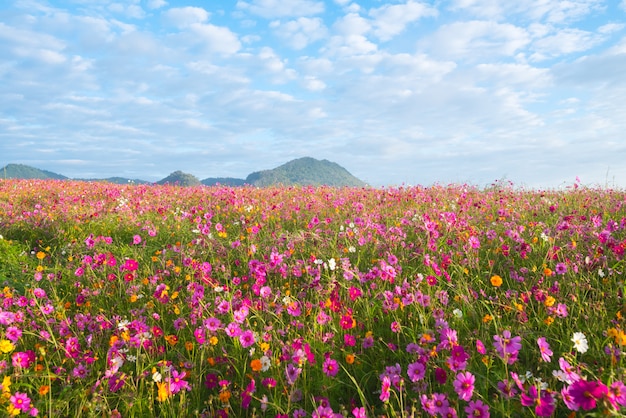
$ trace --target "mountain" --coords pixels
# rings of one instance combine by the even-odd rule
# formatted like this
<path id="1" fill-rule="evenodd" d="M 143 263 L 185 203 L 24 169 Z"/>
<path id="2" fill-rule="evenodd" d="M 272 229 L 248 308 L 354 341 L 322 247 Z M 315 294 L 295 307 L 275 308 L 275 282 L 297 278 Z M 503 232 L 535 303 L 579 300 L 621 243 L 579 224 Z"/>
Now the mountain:
<path id="1" fill-rule="evenodd" d="M 311 185 L 315 186 L 324 185 L 338 187 L 346 186 L 349 187 L 362 187 L 367 184 L 352 175 L 347 170 L 336 163 L 325 160 L 319 160 L 309 157 L 304 157 L 291 161 L 271 170 L 265 170 L 252 173 L 246 178 L 246 183 L 256 186 L 261 187 L 276 185 Z"/>
<path id="2" fill-rule="evenodd" d="M 69 178 L 62 175 L 45 170 L 41 170 L 36 168 L 21 164 L 9 164 L 0 170 L 0 178 L 13 179 L 49 179 L 64 180 Z"/>
<path id="3" fill-rule="evenodd" d="M 193 175 L 179 171 L 175 171 L 165 178 L 156 183 L 162 185 L 166 184 L 182 186 L 196 186 L 202 184 L 198 178 Z"/>
<path id="4" fill-rule="evenodd" d="M 218 177 L 216 178 L 208 178 L 201 180 L 201 183 L 208 186 L 221 185 L 223 186 L 236 187 L 244 186 L 246 183 L 245 179 L 236 178 L 228 177 Z"/>
<path id="5" fill-rule="evenodd" d="M 304 186 L 309 185 L 315 186 L 324 185 L 336 187 L 362 187 L 367 185 L 351 174 L 347 170 L 336 163 L 325 160 L 319 160 L 309 157 L 305 157 L 293 160 L 273 169 L 259 171 L 251 173 L 246 179 L 227 177 L 221 177 L 207 178 L 201 181 L 193 175 L 180 171 L 176 171 L 156 183 L 183 186 L 194 186 L 203 185 L 212 186 L 218 184 L 223 186 L 236 187 L 247 185 L 262 187 L 281 185 L 287 186 L 298 185 Z M 20 164 L 9 164 L 0 170 L 0 178 L 15 179 L 59 179 L 64 180 L 69 178 L 59 174 Z M 153 184 L 144 180 L 119 177 L 112 177 L 104 179 L 73 179 L 80 181 L 102 181 L 120 184 Z"/>

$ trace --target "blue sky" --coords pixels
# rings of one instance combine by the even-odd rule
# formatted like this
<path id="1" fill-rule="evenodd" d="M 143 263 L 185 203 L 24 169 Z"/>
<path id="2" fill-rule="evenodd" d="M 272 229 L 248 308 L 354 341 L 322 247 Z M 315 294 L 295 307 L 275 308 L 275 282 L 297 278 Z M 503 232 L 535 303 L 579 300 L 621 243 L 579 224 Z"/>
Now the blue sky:
<path id="1" fill-rule="evenodd" d="M 248 0 L 244 1 L 158 0 L 3 0 L 0 4 L 0 166 L 17 162 L 79 178 L 120 176 L 156 181 L 179 169 L 202 178 L 222 176 L 240 177 L 305 156 L 334 161 L 371 185 L 470 183 L 482 187 L 502 178 L 527 188 L 559 188 L 579 180 L 589 186 L 626 187 L 626 1 L 572 0 L 482 0 L 384 1 Z"/>

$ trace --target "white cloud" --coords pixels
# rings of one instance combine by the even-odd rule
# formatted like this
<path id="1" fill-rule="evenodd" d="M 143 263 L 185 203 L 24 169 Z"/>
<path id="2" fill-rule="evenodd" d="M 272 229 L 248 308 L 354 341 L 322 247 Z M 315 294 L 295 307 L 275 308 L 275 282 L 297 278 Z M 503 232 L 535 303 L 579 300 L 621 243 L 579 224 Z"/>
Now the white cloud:
<path id="1" fill-rule="evenodd" d="M 333 28 L 338 34 L 343 35 L 351 36 L 352 35 L 363 35 L 370 31 L 371 27 L 371 23 L 366 19 L 362 17 L 356 13 L 349 13 L 337 20 L 333 26 Z"/>
<path id="2" fill-rule="evenodd" d="M 147 7 L 150 9 L 158 9 L 163 7 L 167 5 L 168 4 L 167 1 L 163 0 L 149 0 L 147 3 Z"/>
<path id="3" fill-rule="evenodd" d="M 139 6 L 135 4 L 125 5 L 121 3 L 113 3 L 108 6 L 108 9 L 115 13 L 122 14 L 127 18 L 136 19 L 142 19 L 145 17 L 145 13 L 143 9 Z"/>
<path id="4" fill-rule="evenodd" d="M 202 23 L 208 20 L 210 15 L 211 14 L 204 9 L 199 7 L 185 7 L 181 8 L 173 8 L 169 9 L 162 14 L 165 19 L 177 27 L 182 28 L 188 27 L 194 24 Z"/>
<path id="5" fill-rule="evenodd" d="M 423 17 L 436 16 L 438 11 L 434 8 L 424 4 L 409 0 L 407 3 L 391 5 L 387 4 L 379 8 L 370 10 L 369 14 L 374 20 L 373 24 L 374 28 L 374 34 L 383 41 L 387 41 L 402 32 L 409 23 L 416 21 Z"/>
<path id="6" fill-rule="evenodd" d="M 529 35 L 524 29 L 509 23 L 498 23 L 490 21 L 469 21 L 467 22 L 455 22 L 441 26 L 432 36 L 418 42 L 419 46 L 423 49 L 428 49 L 434 54 L 447 57 L 477 60 L 489 57 L 512 56 L 518 51 L 526 46 L 530 41 Z"/>
<path id="7" fill-rule="evenodd" d="M 533 89 L 545 88 L 551 86 L 553 81 L 552 76 L 549 70 L 544 68 L 537 68 L 526 64 L 508 63 L 489 63 L 476 65 L 476 69 L 482 82 L 491 83 L 503 86 L 514 86 L 518 88 Z"/>
<path id="8" fill-rule="evenodd" d="M 241 48 L 241 44 L 236 34 L 232 32 L 229 28 L 217 26 L 209 24 L 199 24 L 198 23 L 190 25 L 190 30 L 198 37 L 197 39 L 202 42 L 208 51 L 226 54 L 234 54 Z"/>
<path id="9" fill-rule="evenodd" d="M 597 35 L 591 32 L 581 30 L 573 28 L 567 28 L 557 32 L 553 35 L 547 36 L 537 40 L 532 43 L 531 48 L 536 57 L 542 58 L 545 57 L 553 57 L 571 53 L 585 51 L 595 46 L 603 40 L 603 37 Z"/>
<path id="10" fill-rule="evenodd" d="M 528 0 L 523 6 L 530 17 L 534 19 L 542 19 L 549 23 L 559 24 L 563 24 L 577 21 L 581 19 L 595 11 L 600 10 L 606 6 L 604 1 L 600 0 L 560 0 L 546 1 L 548 0 L 536 1 Z"/>
<path id="11" fill-rule="evenodd" d="M 503 2 L 499 0 L 452 0 L 450 6 L 450 10 L 459 11 L 472 14 L 470 15 L 481 18 L 489 18 L 493 19 L 501 17 L 504 11 L 503 7 L 507 2 Z"/>
<path id="12" fill-rule="evenodd" d="M 306 0 L 254 0 L 247 2 L 239 0 L 236 5 L 238 9 L 242 10 L 261 17 L 269 19 L 276 18 L 315 15 L 324 12 L 324 3 L 320 1 Z"/>
<path id="13" fill-rule="evenodd" d="M 272 22 L 270 26 L 274 31 L 282 40 L 293 48 L 298 50 L 304 48 L 312 43 L 325 38 L 329 33 L 321 18 L 313 18 L 302 17 L 283 23 L 279 21 Z"/>

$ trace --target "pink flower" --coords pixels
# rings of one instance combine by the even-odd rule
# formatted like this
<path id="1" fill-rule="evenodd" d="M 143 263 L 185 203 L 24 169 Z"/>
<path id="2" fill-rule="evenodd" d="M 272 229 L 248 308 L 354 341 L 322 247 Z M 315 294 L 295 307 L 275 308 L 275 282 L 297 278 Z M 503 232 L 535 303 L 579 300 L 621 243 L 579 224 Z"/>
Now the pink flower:
<path id="1" fill-rule="evenodd" d="M 136 245 L 141 243 L 142 241 L 142 239 L 140 235 L 134 235 L 133 238 L 133 245 Z"/>
<path id="2" fill-rule="evenodd" d="M 473 394 L 474 389 L 475 377 L 472 373 L 468 372 L 462 372 L 458 373 L 453 383 L 453 386 L 460 399 L 465 401 L 469 401 Z"/>
<path id="3" fill-rule="evenodd" d="M 239 335 L 239 340 L 242 346 L 242 347 L 246 348 L 252 346 L 255 342 L 255 338 L 254 333 L 250 330 L 246 330 Z"/>
<path id="4" fill-rule="evenodd" d="M 626 386 L 623 382 L 619 381 L 615 381 L 610 385 L 608 392 L 607 397 L 609 401 L 613 406 L 617 408 L 617 405 L 624 406 L 626 405 Z"/>
<path id="5" fill-rule="evenodd" d="M 391 381 L 389 377 L 385 375 L 382 379 L 381 393 L 379 397 L 382 402 L 388 402 L 390 397 L 390 393 Z"/>
<path id="6" fill-rule="evenodd" d="M 416 382 L 423 379 L 425 375 L 426 369 L 423 363 L 419 362 L 410 363 L 407 368 L 407 374 L 411 382 Z"/>
<path id="7" fill-rule="evenodd" d="M 540 337 L 537 341 L 540 351 L 542 360 L 545 362 L 549 362 L 551 361 L 551 357 L 553 354 L 548 343 L 547 342 L 545 337 Z"/>
<path id="8" fill-rule="evenodd" d="M 31 401 L 27 394 L 19 392 L 15 392 L 15 394 L 10 397 L 11 405 L 12 403 L 13 408 L 22 412 L 26 412 L 30 410 Z"/>

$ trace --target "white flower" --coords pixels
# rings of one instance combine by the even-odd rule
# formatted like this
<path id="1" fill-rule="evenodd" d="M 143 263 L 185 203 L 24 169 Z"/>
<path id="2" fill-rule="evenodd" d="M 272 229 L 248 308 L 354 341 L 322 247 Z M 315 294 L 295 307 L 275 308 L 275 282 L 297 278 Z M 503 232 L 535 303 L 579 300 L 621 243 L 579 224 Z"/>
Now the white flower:
<path id="1" fill-rule="evenodd" d="M 264 355 L 260 358 L 262 366 L 261 370 L 264 372 L 268 370 L 269 370 L 270 366 L 271 366 L 271 362 L 270 358 Z"/>
<path id="2" fill-rule="evenodd" d="M 452 311 L 453 316 L 457 318 L 457 319 L 461 319 L 463 316 L 463 312 L 459 309 L 457 308 Z"/>
<path id="3" fill-rule="evenodd" d="M 356 248 L 354 246 L 350 246 L 348 249 L 348 250 L 350 253 L 354 253 L 356 252 Z"/>
<path id="4" fill-rule="evenodd" d="M 585 353 L 588 349 L 588 342 L 586 336 L 581 332 L 575 332 L 571 340 L 574 344 L 574 348 L 580 353 Z"/>
<path id="5" fill-rule="evenodd" d="M 328 260 L 328 266 L 331 271 L 334 271 L 336 267 L 336 262 L 334 258 L 332 258 Z"/>
<path id="6" fill-rule="evenodd" d="M 160 372 L 156 371 L 152 374 L 152 380 L 155 382 L 161 382 L 162 378 L 162 376 Z"/>
<path id="7" fill-rule="evenodd" d="M 605 276 L 605 274 L 603 270 L 601 269 L 599 269 L 598 272 L 598 274 L 600 278 L 604 278 Z"/>

